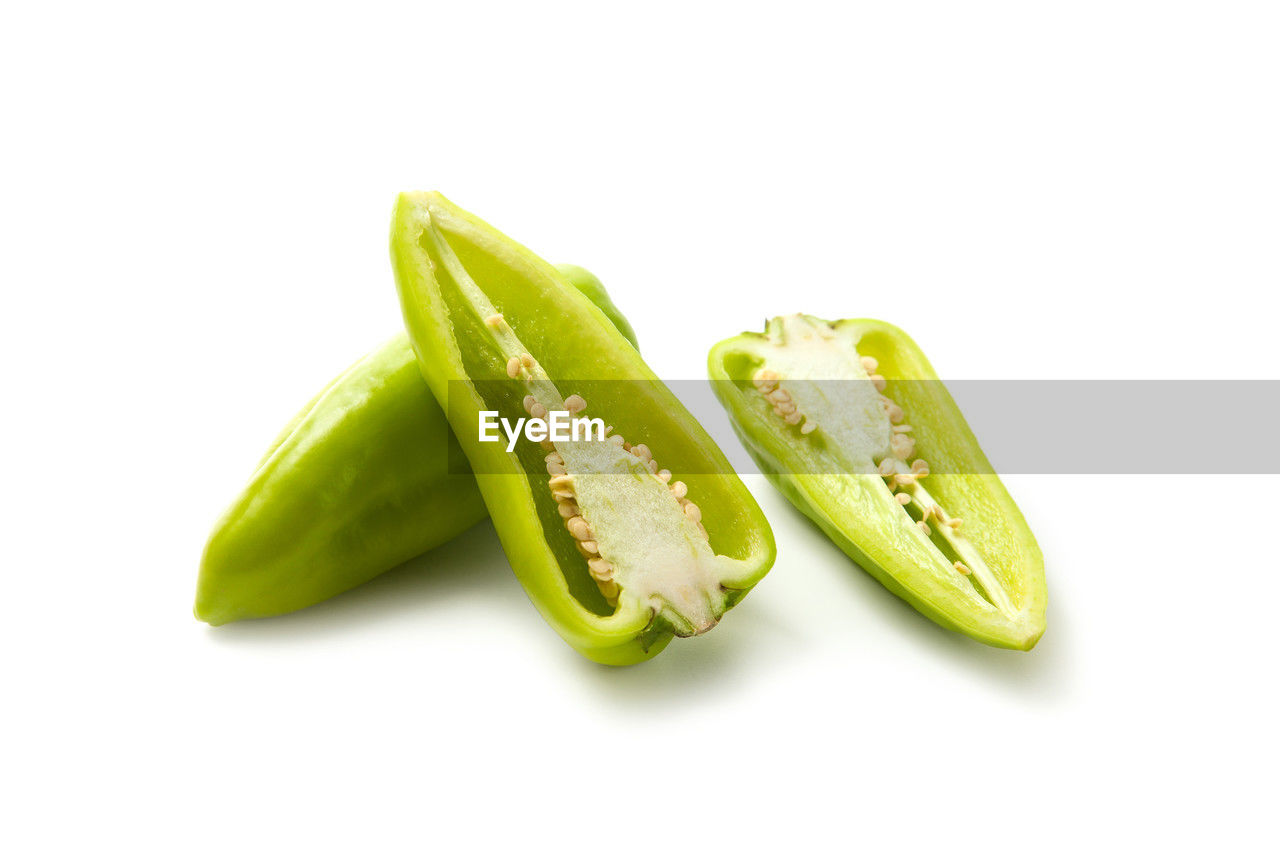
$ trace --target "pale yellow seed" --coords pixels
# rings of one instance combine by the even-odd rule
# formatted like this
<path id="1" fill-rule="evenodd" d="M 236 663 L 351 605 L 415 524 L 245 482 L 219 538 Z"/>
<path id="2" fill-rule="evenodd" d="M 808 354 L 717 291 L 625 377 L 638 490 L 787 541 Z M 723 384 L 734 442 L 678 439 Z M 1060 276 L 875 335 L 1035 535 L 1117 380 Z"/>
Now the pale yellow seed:
<path id="1" fill-rule="evenodd" d="M 971 570 L 961 562 L 958 561 L 954 563 L 954 568 L 960 573 L 967 576 L 971 574 Z"/>
<path id="2" fill-rule="evenodd" d="M 585 540 L 578 543 L 580 551 L 584 552 L 588 555 L 595 556 L 599 554 L 599 549 L 597 543 L 591 540 Z"/>
<path id="3" fill-rule="evenodd" d="M 757 371 L 754 376 L 754 380 L 764 382 L 775 381 L 780 378 L 776 372 L 770 369 L 762 368 Z"/>
<path id="4" fill-rule="evenodd" d="M 672 472 L 666 469 L 662 469 L 657 472 L 656 475 L 662 482 L 669 483 L 672 477 Z"/>
<path id="5" fill-rule="evenodd" d="M 566 474 L 567 470 L 562 463 L 548 462 L 546 467 L 549 475 L 553 477 Z"/>
<path id="6" fill-rule="evenodd" d="M 569 519 L 579 514 L 579 508 L 575 501 L 570 500 L 566 500 L 558 503 L 557 509 L 562 518 Z"/>
<path id="7" fill-rule="evenodd" d="M 580 395 L 574 394 L 565 399 L 565 406 L 566 410 L 573 414 L 580 412 L 586 408 L 586 401 Z"/>
<path id="8" fill-rule="evenodd" d="M 551 450 L 555 449 L 555 443 L 548 439 L 540 442 L 541 447 L 546 450 Z"/>
<path id="9" fill-rule="evenodd" d="M 616 445 L 621 447 L 626 443 L 624 438 L 619 434 L 614 434 L 609 436 L 607 440 L 612 443 Z"/>
<path id="10" fill-rule="evenodd" d="M 703 525 L 701 521 L 697 522 L 697 527 L 705 539 L 709 540 L 709 534 L 704 525 Z"/>
<path id="11" fill-rule="evenodd" d="M 962 526 L 963 520 L 959 518 L 954 518 L 954 517 L 947 520 L 946 524 L 953 529 L 957 530 Z"/>
<path id="12" fill-rule="evenodd" d="M 888 413 L 891 424 L 896 424 L 900 423 L 904 420 L 905 414 L 901 408 L 895 404 L 890 403 L 888 409 Z"/>
<path id="13" fill-rule="evenodd" d="M 869 378 L 877 391 L 883 392 L 887 386 L 887 382 L 883 376 L 877 375 L 873 375 Z"/>
<path id="14" fill-rule="evenodd" d="M 655 460 L 651 459 L 646 463 L 646 467 L 649 469 L 650 473 L 656 474 L 658 470 L 658 464 Z"/>
<path id="15" fill-rule="evenodd" d="M 685 516 L 695 522 L 700 522 L 702 517 L 701 511 L 697 505 L 691 502 L 685 504 L 684 508 Z"/>
<path id="16" fill-rule="evenodd" d="M 588 561 L 589 570 L 592 576 L 598 581 L 609 581 L 613 579 L 614 566 L 612 563 L 602 558 L 596 558 Z"/>
<path id="17" fill-rule="evenodd" d="M 610 580 L 602 583 L 599 585 L 602 594 L 610 604 L 616 605 L 618 597 L 620 593 L 620 588 L 615 581 Z"/>
<path id="18" fill-rule="evenodd" d="M 807 421 L 800 429 L 801 434 L 807 435 L 813 432 L 817 427 L 816 423 L 811 421 Z"/>
<path id="19" fill-rule="evenodd" d="M 789 415 L 797 411 L 797 409 L 794 403 L 788 400 L 777 404 L 775 407 L 776 412 L 784 416 Z"/>
<path id="20" fill-rule="evenodd" d="M 528 368 L 532 368 L 535 364 L 534 358 L 528 353 L 525 353 L 520 356 L 520 361 L 523 367 Z"/>
<path id="21" fill-rule="evenodd" d="M 522 406 L 527 413 L 532 411 L 532 407 L 537 404 L 536 398 L 532 395 L 526 395 L 522 401 Z"/>
<path id="22" fill-rule="evenodd" d="M 895 469 L 894 459 L 886 457 L 879 464 L 877 471 L 881 477 L 888 477 L 894 475 Z"/>
<path id="23" fill-rule="evenodd" d="M 545 456 L 545 460 L 548 462 L 553 462 L 563 464 L 564 461 L 561 455 L 558 451 L 553 451 Z"/>
<path id="24" fill-rule="evenodd" d="M 890 445 L 893 455 L 898 459 L 904 461 L 908 459 L 912 454 L 914 450 L 914 441 L 910 436 L 899 434 L 894 434 L 891 439 Z"/>
<path id="25" fill-rule="evenodd" d="M 930 527 L 927 523 L 923 521 L 917 522 L 917 527 L 926 535 L 931 535 L 932 532 Z"/>
<path id="26" fill-rule="evenodd" d="M 554 489 L 552 492 L 553 497 L 559 500 L 568 500 L 575 499 L 576 497 L 575 493 L 569 489 Z"/>
<path id="27" fill-rule="evenodd" d="M 521 368 L 520 358 L 512 356 L 509 360 L 506 367 L 506 371 L 508 376 L 513 379 L 519 376 Z"/>
<path id="28" fill-rule="evenodd" d="M 554 476 L 549 480 L 549 485 L 553 490 L 556 489 L 566 487 L 571 487 L 573 482 L 572 478 L 567 473 Z"/>
<path id="29" fill-rule="evenodd" d="M 791 398 L 790 394 L 785 389 L 779 388 L 766 395 L 769 399 L 776 403 L 790 402 Z"/>
<path id="30" fill-rule="evenodd" d="M 879 365 L 877 360 L 873 357 L 867 356 L 863 356 L 860 360 L 862 367 L 869 373 L 873 373 L 877 370 Z"/>
<path id="31" fill-rule="evenodd" d="M 784 417 L 784 421 L 789 425 L 796 425 L 804 418 L 803 414 L 797 411 L 794 411 Z"/>
<path id="32" fill-rule="evenodd" d="M 576 539 L 583 541 L 592 539 L 592 532 L 588 523 L 580 516 L 576 516 L 568 520 L 566 526 L 572 536 Z"/>
<path id="33" fill-rule="evenodd" d="M 907 424 L 894 424 L 891 428 L 894 433 L 908 433 L 912 431 L 911 425 Z"/>
<path id="34" fill-rule="evenodd" d="M 898 503 L 905 506 L 910 503 L 912 499 L 910 495 L 906 493 L 898 493 L 895 497 Z"/>
<path id="35" fill-rule="evenodd" d="M 643 444 L 637 444 L 632 447 L 630 451 L 633 455 L 646 461 L 651 460 L 653 457 L 651 452 L 647 446 Z"/>
<path id="36" fill-rule="evenodd" d="M 900 486 L 904 486 L 914 484 L 915 478 L 909 474 L 894 474 L 894 482 Z"/>
<path id="37" fill-rule="evenodd" d="M 545 420 L 549 413 L 546 407 L 540 403 L 535 402 L 531 408 L 530 414 L 534 419 Z"/>
<path id="38" fill-rule="evenodd" d="M 495 328 L 501 325 L 504 319 L 502 314 L 493 314 L 486 318 L 485 322 L 489 326 Z"/>
<path id="39" fill-rule="evenodd" d="M 678 498 L 682 498 L 688 494 L 688 487 L 683 481 L 677 481 L 670 486 L 670 489 L 673 495 Z"/>

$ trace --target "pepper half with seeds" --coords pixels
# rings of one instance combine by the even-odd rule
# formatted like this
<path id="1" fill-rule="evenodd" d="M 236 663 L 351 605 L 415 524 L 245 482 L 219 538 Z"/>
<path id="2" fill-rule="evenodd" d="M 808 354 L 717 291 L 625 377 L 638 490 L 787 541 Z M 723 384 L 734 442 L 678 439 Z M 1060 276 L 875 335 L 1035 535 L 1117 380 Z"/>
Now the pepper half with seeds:
<path id="1" fill-rule="evenodd" d="M 406 325 L 427 384 L 445 410 L 472 466 L 513 569 L 544 618 L 578 651 L 599 663 L 630 664 L 652 657 L 673 637 L 707 632 L 767 572 L 775 556 L 774 538 L 762 512 L 712 440 L 594 305 L 537 256 L 435 193 L 405 193 L 398 200 L 392 227 L 392 256 Z M 521 440 L 510 453 L 503 442 L 480 442 L 477 427 L 481 411 L 498 411 L 504 418 L 525 417 L 543 425 L 559 411 L 576 415 L 585 409 L 607 425 L 608 441 Z"/>
<path id="2" fill-rule="evenodd" d="M 295 611 L 335 596 L 459 535 L 488 514 L 457 439 L 422 378 L 407 336 L 402 332 L 340 374 L 295 416 L 273 443 L 246 486 L 213 528 L 200 564 L 195 611 L 197 618 L 215 625 Z M 597 277 L 579 266 L 559 266 L 567 281 L 589 298 L 634 346 L 634 334 Z"/>
<path id="3" fill-rule="evenodd" d="M 935 622 L 992 646 L 1029 650 L 1045 630 L 1046 593 L 1041 552 L 1022 515 L 990 465 L 954 401 L 918 347 L 901 330 L 883 322 L 861 319 L 830 323 L 811 316 L 795 315 L 770 319 L 763 334 L 748 333 L 720 342 L 711 351 L 708 364 L 713 386 L 743 444 L 772 483 L 846 553 L 883 584 Z"/>

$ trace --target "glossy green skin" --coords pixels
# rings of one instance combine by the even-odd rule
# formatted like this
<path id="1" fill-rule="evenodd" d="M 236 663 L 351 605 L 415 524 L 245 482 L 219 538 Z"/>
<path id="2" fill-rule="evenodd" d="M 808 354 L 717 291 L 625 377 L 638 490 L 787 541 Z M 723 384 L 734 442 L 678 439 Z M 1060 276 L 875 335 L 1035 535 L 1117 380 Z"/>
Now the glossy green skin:
<path id="1" fill-rule="evenodd" d="M 459 535 L 488 514 L 463 452 L 441 409 L 424 382 L 407 336 L 402 332 L 340 374 L 287 425 L 258 466 L 247 486 L 217 523 L 206 545 L 198 577 L 195 616 L 213 625 L 286 613 L 318 603 L 364 582 Z M 616 322 L 634 347 L 634 334 L 596 276 L 578 266 L 561 267 L 568 280 Z"/>
<path id="2" fill-rule="evenodd" d="M 936 623 L 989 645 L 1020 650 L 1031 650 L 1045 630 L 1046 591 L 1042 554 L 1023 516 L 994 471 L 950 394 L 940 381 L 897 383 L 893 380 L 938 380 L 935 372 L 916 344 L 900 329 L 878 320 L 843 320 L 835 325 L 859 333 L 857 353 L 878 359 L 878 372 L 890 382 L 887 392 L 903 409 L 913 427 L 917 453 L 937 471 L 966 472 L 931 475 L 923 482 L 950 514 L 964 519 L 964 533 L 984 557 L 1019 611 L 1013 618 L 975 603 L 968 580 L 952 570 L 940 572 L 929 562 L 925 544 L 881 477 L 834 473 L 840 467 L 821 446 L 780 421 L 750 380 L 762 363 L 751 354 L 751 342 L 764 336 L 752 332 L 720 342 L 710 351 L 708 369 L 716 393 L 743 444 L 768 479 L 850 557 L 886 587 Z"/>
<path id="3" fill-rule="evenodd" d="M 686 481 L 698 501 L 714 552 L 742 561 L 736 577 L 721 579 L 725 604 L 732 607 L 767 571 L 776 555 L 772 532 L 750 493 L 733 473 L 681 475 L 683 471 L 733 471 L 719 449 L 596 306 L 570 286 L 559 272 L 529 251 L 435 193 L 405 193 L 398 200 L 392 230 L 392 257 L 406 325 L 427 384 L 445 407 L 474 470 L 480 471 L 479 486 L 511 565 L 537 609 L 571 646 L 593 661 L 616 665 L 632 664 L 655 656 L 673 636 L 671 627 L 655 617 L 651 609 L 625 597 L 616 612 L 603 601 L 564 528 L 547 488 L 544 451 L 534 446 L 508 454 L 501 443 L 480 443 L 476 429 L 478 411 L 491 406 L 483 391 L 507 383 L 505 359 L 490 345 L 491 336 L 469 303 L 459 302 L 458 269 L 478 286 L 553 380 L 647 380 L 593 384 L 588 406 L 625 436 L 642 436 L 664 465 Z M 506 418 L 520 415 L 518 396 L 498 404 Z M 446 244 L 450 258 L 440 254 Z"/>
<path id="4" fill-rule="evenodd" d="M 594 274 L 579 266 L 568 264 L 557 264 L 556 268 L 564 278 L 601 310 L 604 315 L 632 346 L 638 348 L 635 332 L 626 317 L 613 303 L 603 284 Z"/>

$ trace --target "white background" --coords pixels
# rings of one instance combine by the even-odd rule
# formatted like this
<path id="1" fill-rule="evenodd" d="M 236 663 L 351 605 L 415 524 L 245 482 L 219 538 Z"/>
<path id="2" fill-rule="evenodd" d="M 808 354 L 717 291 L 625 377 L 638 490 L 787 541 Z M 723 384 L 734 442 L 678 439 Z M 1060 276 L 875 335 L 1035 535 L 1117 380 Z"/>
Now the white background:
<path id="1" fill-rule="evenodd" d="M 1277 377 L 1280 19 L 1270 3 L 660 4 L 493 7 L 477 4 L 124 4 L 13 5 L 0 17 L 0 266 L 4 473 L 0 845 L 8 849 L 634 849 L 862 849 L 1264 848 L 1276 844 L 1276 477 L 1012 476 L 1007 480 L 1047 554 L 1050 629 L 1030 655 L 988 649 L 929 624 L 862 574 L 762 481 L 748 480 L 777 532 L 779 559 L 768 579 L 715 630 L 635 669 L 608 670 L 579 659 L 529 607 L 488 525 L 361 589 L 296 615 L 212 630 L 190 614 L 202 541 L 274 433 L 326 380 L 400 324 L 385 242 L 396 191 L 436 188 L 550 259 L 585 264 L 608 284 L 660 376 L 700 378 L 709 345 L 782 312 L 881 317 L 907 327 L 946 378 Z M 1274 439 L 1240 429 L 1222 398 L 1222 454 Z M 1139 441 L 1111 411 L 1117 458 Z"/>

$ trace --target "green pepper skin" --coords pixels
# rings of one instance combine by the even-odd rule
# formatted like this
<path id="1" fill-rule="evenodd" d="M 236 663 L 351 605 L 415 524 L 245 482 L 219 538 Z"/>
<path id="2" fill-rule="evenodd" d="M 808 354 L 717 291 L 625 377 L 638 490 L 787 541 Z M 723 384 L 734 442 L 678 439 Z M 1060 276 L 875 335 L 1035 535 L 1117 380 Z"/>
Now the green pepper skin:
<path id="1" fill-rule="evenodd" d="M 481 494 L 441 409 L 423 381 L 407 336 L 402 332 L 340 374 L 296 415 L 272 444 L 243 491 L 216 524 L 205 549 L 197 582 L 196 617 L 213 625 L 292 612 L 335 596 L 459 535 L 487 515 Z M 580 267 L 564 265 L 565 276 L 612 317 L 625 324 L 598 278 Z M 626 324 L 623 332 L 634 347 L 634 334 Z"/>
<path id="2" fill-rule="evenodd" d="M 588 409 L 616 428 L 619 435 L 643 436 L 663 465 L 675 472 L 700 472 L 683 477 L 698 498 L 712 549 L 734 562 L 736 575 L 720 580 L 724 607 L 733 606 L 767 571 L 776 555 L 772 533 L 761 511 L 712 440 L 595 305 L 536 255 L 435 193 L 402 193 L 393 218 L 391 250 L 406 325 L 429 388 L 443 405 L 478 478 L 479 485 L 512 568 L 542 616 L 574 649 L 595 662 L 623 666 L 652 658 L 672 637 L 675 630 L 649 607 L 625 598 L 616 610 L 609 608 L 591 583 L 581 558 L 564 544 L 571 542 L 547 490 L 541 449 L 508 453 L 503 444 L 478 441 L 477 416 L 489 404 L 482 388 L 508 380 L 507 359 L 492 347 L 486 320 L 466 294 L 478 289 L 553 381 L 593 380 Z"/>
<path id="3" fill-rule="evenodd" d="M 605 316 L 632 345 L 638 349 L 634 330 L 625 316 L 613 303 L 602 282 L 591 272 L 581 267 L 568 264 L 559 264 L 555 267 L 565 278 L 572 285 L 598 307 Z"/>
<path id="4" fill-rule="evenodd" d="M 1030 651 L 1045 631 L 1046 591 L 1042 554 L 1019 509 L 1003 486 L 953 399 L 917 345 L 900 328 L 872 319 L 841 320 L 831 326 L 857 339 L 857 355 L 876 358 L 892 399 L 905 411 L 919 455 L 938 471 L 925 480 L 932 495 L 955 517 L 963 518 L 963 533 L 982 554 L 1010 601 L 1012 613 L 1004 613 L 979 596 L 967 578 L 929 552 L 931 540 L 917 532 L 915 525 L 879 476 L 845 473 L 820 441 L 811 441 L 777 417 L 751 380 L 763 362 L 758 356 L 764 335 L 752 332 L 722 341 L 710 350 L 708 368 L 713 387 L 743 445 L 769 480 L 843 551 L 883 585 L 936 623 L 991 646 Z"/>

